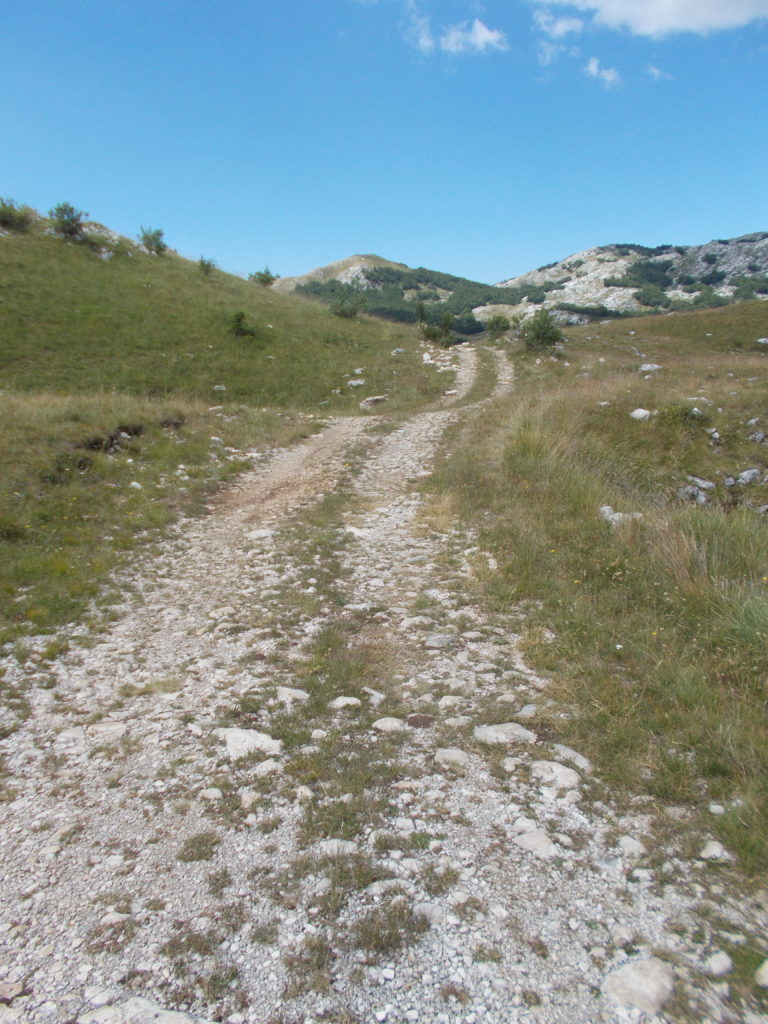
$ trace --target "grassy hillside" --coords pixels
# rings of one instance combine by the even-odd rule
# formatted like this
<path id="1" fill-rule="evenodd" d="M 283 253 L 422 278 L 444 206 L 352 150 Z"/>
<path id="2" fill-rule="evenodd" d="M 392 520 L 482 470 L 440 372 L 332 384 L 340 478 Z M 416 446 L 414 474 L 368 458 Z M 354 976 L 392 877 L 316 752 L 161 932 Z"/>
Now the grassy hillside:
<path id="1" fill-rule="evenodd" d="M 353 409 L 361 396 L 347 389 L 345 376 L 363 365 L 369 394 L 393 388 L 396 398 L 407 402 L 414 397 L 414 381 L 390 355 L 392 347 L 414 348 L 414 336 L 409 330 L 372 321 L 345 322 L 325 309 L 294 296 L 280 294 L 216 270 L 205 276 L 197 265 L 170 253 L 157 257 L 123 244 L 96 251 L 87 244 L 72 243 L 39 232 L 0 237 L 0 386 L 24 390 L 47 388 L 72 393 L 115 388 L 143 395 L 175 394 L 198 398 L 344 411 Z M 230 317 L 241 310 L 256 336 L 233 336 L 229 330 Z"/>
<path id="2" fill-rule="evenodd" d="M 153 257 L 126 240 L 107 235 L 74 243 L 46 233 L 47 221 L 36 221 L 27 234 L 0 234 L 0 582 L 0 642 L 81 617 L 112 569 L 138 544 L 147 542 L 180 513 L 199 508 L 213 488 L 251 464 L 261 451 L 318 430 L 317 415 L 356 413 L 364 395 L 388 393 L 388 409 L 404 411 L 434 397 L 446 387 L 446 379 L 422 363 L 415 330 L 366 319 L 343 320 L 308 300 L 280 294 L 215 270 L 205 275 L 198 265 L 170 253 Z M 255 334 L 235 336 L 228 325 L 239 310 Z M 363 378 L 366 384 L 349 388 L 346 381 Z"/>
<path id="3" fill-rule="evenodd" d="M 490 607 L 520 608 L 529 659 L 553 676 L 555 731 L 595 759 L 612 793 L 646 793 L 651 806 L 680 808 L 660 817 L 674 829 L 677 814 L 692 818 L 683 856 L 695 858 L 707 835 L 717 834 L 742 867 L 757 873 L 768 867 L 768 750 L 765 743 L 768 666 L 768 514 L 768 444 L 768 351 L 755 340 L 766 335 L 766 305 L 756 302 L 716 310 L 571 329 L 562 359 L 519 353 L 516 394 L 483 412 L 445 455 L 435 479 L 435 515 L 472 523 L 499 567 L 482 575 Z M 599 512 L 607 504 L 618 512 L 641 515 L 612 525 Z M 691 476 L 713 485 L 698 488 L 706 504 L 696 504 Z M 645 423 L 629 417 L 638 406 L 653 413 Z M 754 482 L 733 482 L 750 468 L 757 470 Z M 646 362 L 662 368 L 641 373 Z"/>

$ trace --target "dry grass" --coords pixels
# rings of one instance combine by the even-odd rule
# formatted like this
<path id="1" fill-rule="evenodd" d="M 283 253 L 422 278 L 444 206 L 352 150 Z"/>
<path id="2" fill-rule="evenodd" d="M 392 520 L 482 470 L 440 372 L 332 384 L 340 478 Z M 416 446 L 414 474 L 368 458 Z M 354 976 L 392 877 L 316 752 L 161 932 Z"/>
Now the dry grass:
<path id="1" fill-rule="evenodd" d="M 660 801 L 701 807 L 705 817 L 694 826 L 718 832 L 749 872 L 768 865 L 768 756 L 762 739 L 768 669 L 768 533 L 757 507 L 768 502 L 765 483 L 729 488 L 724 479 L 752 466 L 767 471 L 768 448 L 749 437 L 757 429 L 747 423 L 768 408 L 768 356 L 742 340 L 765 332 L 763 304 L 686 315 L 625 322 L 575 331 L 564 361 L 520 359 L 516 394 L 473 422 L 447 452 L 433 483 L 440 518 L 447 509 L 480 529 L 482 546 L 496 556 L 500 569 L 484 576 L 488 602 L 503 611 L 530 599 L 528 657 L 553 675 L 553 692 L 576 714 L 560 725 L 565 738 L 599 761 L 602 774 L 615 790 L 648 791 Z M 696 508 L 676 496 L 690 474 L 715 482 L 707 508 Z M 643 519 L 611 527 L 598 513 L 605 503 L 622 512 L 641 512 Z M 647 423 L 633 421 L 628 413 L 638 406 L 659 412 Z M 715 820 L 705 812 L 710 799 L 726 804 L 726 814 Z M 647 381 L 637 368 L 646 360 L 664 367 Z M 557 634 L 553 643 L 540 640 L 544 625 Z M 721 438 L 713 443 L 704 426 L 716 427 Z M 703 418 L 689 413 L 694 404 L 706 414 Z M 729 335 L 741 345 L 726 348 Z"/>

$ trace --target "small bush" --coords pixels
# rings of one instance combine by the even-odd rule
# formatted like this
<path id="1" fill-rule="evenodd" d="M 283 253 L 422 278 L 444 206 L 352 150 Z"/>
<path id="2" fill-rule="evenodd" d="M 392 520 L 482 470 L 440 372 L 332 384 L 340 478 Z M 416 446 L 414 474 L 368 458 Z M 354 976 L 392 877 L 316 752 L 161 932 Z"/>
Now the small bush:
<path id="1" fill-rule="evenodd" d="M 238 337 L 244 337 L 246 336 L 255 337 L 256 332 L 252 327 L 248 325 L 245 313 L 242 311 L 238 311 L 231 316 L 229 323 L 229 329 L 230 333 Z"/>
<path id="2" fill-rule="evenodd" d="M 75 239 L 82 237 L 84 230 L 84 219 L 89 216 L 86 212 L 76 209 L 71 203 L 63 202 L 50 210 L 49 215 L 53 222 L 53 227 L 56 232 L 66 238 Z"/>
<path id="3" fill-rule="evenodd" d="M 553 316 L 545 309 L 540 309 L 523 324 L 520 333 L 526 348 L 532 351 L 542 350 L 554 346 L 564 340 L 563 334 Z"/>
<path id="4" fill-rule="evenodd" d="M 167 245 L 163 239 L 164 230 L 153 228 L 146 228 L 142 226 L 140 229 L 139 238 L 140 242 L 147 251 L 156 255 L 160 255 L 167 250 Z"/>
<path id="5" fill-rule="evenodd" d="M 510 321 L 506 316 L 500 315 L 494 315 L 486 324 L 486 330 L 492 340 L 497 341 L 506 333 L 510 330 Z"/>
<path id="6" fill-rule="evenodd" d="M 207 258 L 201 256 L 198 262 L 198 266 L 201 272 L 206 276 L 210 276 L 214 269 L 217 269 L 217 264 L 215 260 Z"/>
<path id="7" fill-rule="evenodd" d="M 258 284 L 263 287 L 270 287 L 275 281 L 279 279 L 279 275 L 272 273 L 269 267 L 265 266 L 263 270 L 250 274 L 248 279 Z"/>
<path id="8" fill-rule="evenodd" d="M 33 216 L 33 212 L 30 207 L 17 205 L 13 199 L 7 198 L 0 198 L 0 228 L 11 231 L 21 233 L 27 231 L 32 222 Z"/>

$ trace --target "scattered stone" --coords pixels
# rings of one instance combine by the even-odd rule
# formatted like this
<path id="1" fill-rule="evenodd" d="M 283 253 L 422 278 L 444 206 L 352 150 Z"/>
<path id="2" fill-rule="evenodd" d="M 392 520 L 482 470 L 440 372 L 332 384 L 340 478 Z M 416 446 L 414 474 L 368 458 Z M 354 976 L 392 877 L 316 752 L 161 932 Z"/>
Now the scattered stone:
<path id="1" fill-rule="evenodd" d="M 694 504 L 701 506 L 707 505 L 709 501 L 708 495 L 701 488 L 691 485 L 687 485 L 678 489 L 676 493 L 679 498 L 689 501 Z"/>
<path id="2" fill-rule="evenodd" d="M 420 917 L 426 920 L 431 927 L 442 923 L 445 917 L 445 910 L 437 904 L 428 902 L 418 902 L 413 905 L 412 911 L 415 917 Z"/>
<path id="3" fill-rule="evenodd" d="M 339 696 L 330 702 L 328 706 L 332 710 L 340 710 L 349 707 L 358 707 L 362 705 L 361 700 L 355 697 L 349 696 Z"/>
<path id="4" fill-rule="evenodd" d="M 710 955 L 705 962 L 704 967 L 708 974 L 713 977 L 722 977 L 729 973 L 733 970 L 733 962 L 729 955 L 724 951 L 719 950 Z"/>
<path id="5" fill-rule="evenodd" d="M 89 1011 L 77 1018 L 76 1024 L 206 1024 L 201 1018 L 177 1011 L 168 1011 L 144 998 L 133 997 L 122 1003 L 109 1005 Z"/>
<path id="6" fill-rule="evenodd" d="M 747 486 L 756 482 L 760 477 L 760 470 L 756 468 L 750 468 L 738 474 L 736 478 L 736 484 Z"/>
<path id="7" fill-rule="evenodd" d="M 316 849 L 319 855 L 332 857 L 352 855 L 358 851 L 357 843 L 348 840 L 336 839 L 329 839 L 321 841 L 317 844 Z"/>
<path id="8" fill-rule="evenodd" d="M 23 984 L 16 982 L 0 982 L 0 1003 L 9 1004 L 18 996 L 22 994 L 24 988 Z"/>
<path id="9" fill-rule="evenodd" d="M 201 791 L 200 794 L 201 799 L 209 801 L 218 801 L 222 799 L 223 795 L 221 789 L 215 787 L 211 787 Z"/>
<path id="10" fill-rule="evenodd" d="M 646 851 L 642 843 L 633 837 L 626 835 L 619 838 L 617 845 L 625 856 L 629 858 L 638 858 L 644 855 Z"/>
<path id="11" fill-rule="evenodd" d="M 406 723 L 401 719 L 389 716 L 379 719 L 373 723 L 372 728 L 384 733 L 390 733 L 407 729 Z"/>
<path id="12" fill-rule="evenodd" d="M 642 408 L 637 408 L 629 414 L 631 419 L 638 421 L 644 422 L 649 420 L 651 415 L 650 411 Z"/>
<path id="13" fill-rule="evenodd" d="M 590 774 L 593 770 L 592 765 L 588 758 L 576 751 L 562 744 L 554 744 L 553 748 L 559 757 L 574 764 L 577 769 L 583 773 Z"/>
<path id="14" fill-rule="evenodd" d="M 289 706 L 295 701 L 301 703 L 306 702 L 309 698 L 309 694 L 304 690 L 283 686 L 279 686 L 276 691 L 276 697 L 279 703 Z"/>
<path id="15" fill-rule="evenodd" d="M 702 490 L 714 490 L 716 486 L 714 482 L 700 478 L 696 476 L 688 475 L 687 478 L 690 483 Z"/>
<path id="16" fill-rule="evenodd" d="M 599 511 L 600 516 L 614 527 L 623 523 L 633 521 L 642 521 L 644 516 L 640 513 L 625 513 L 615 512 L 610 505 L 602 505 Z"/>
<path id="17" fill-rule="evenodd" d="M 542 859 L 546 860 L 550 860 L 558 855 L 558 849 L 548 836 L 544 830 L 539 828 L 534 828 L 513 837 L 513 841 L 516 845 Z"/>
<path id="18" fill-rule="evenodd" d="M 620 1005 L 638 1009 L 648 1014 L 657 1014 L 673 994 L 675 985 L 674 973 L 668 965 L 655 956 L 644 960 L 637 960 L 621 966 L 606 977 L 601 986 L 601 991 Z"/>
<path id="19" fill-rule="evenodd" d="M 658 364 L 650 363 L 644 363 L 639 367 L 639 372 L 644 373 L 649 373 L 660 370 L 663 367 Z"/>
<path id="20" fill-rule="evenodd" d="M 127 732 L 127 727 L 125 723 L 113 721 L 104 721 L 85 726 L 85 733 L 92 738 L 96 738 L 103 742 L 110 742 L 118 739 L 124 736 Z"/>
<path id="21" fill-rule="evenodd" d="M 436 751 L 434 756 L 436 764 L 440 767 L 459 771 L 465 768 L 469 761 L 469 755 L 463 751 L 457 748 L 441 748 Z"/>
<path id="22" fill-rule="evenodd" d="M 375 396 L 368 396 L 359 403 L 359 408 L 364 411 L 368 410 L 376 405 L 387 401 L 389 396 L 383 395 L 379 395 Z"/>
<path id="23" fill-rule="evenodd" d="M 756 970 L 754 974 L 754 978 L 755 984 L 762 988 L 768 988 L 768 957 L 762 963 Z"/>
<path id="24" fill-rule="evenodd" d="M 486 744 L 497 744 L 530 743 L 536 742 L 537 738 L 536 734 L 515 723 L 504 723 L 495 725 L 479 726 L 474 728 L 474 735 L 477 740 Z"/>
<path id="25" fill-rule="evenodd" d="M 457 707 L 463 704 L 465 700 L 464 698 L 456 696 L 446 695 L 441 698 L 438 702 L 438 707 L 442 710 Z"/>
<path id="26" fill-rule="evenodd" d="M 698 855 L 698 859 L 710 861 L 729 861 L 733 858 L 719 841 L 711 840 L 707 842 Z"/>
<path id="27" fill-rule="evenodd" d="M 275 739 L 267 734 L 257 731 L 232 727 L 215 729 L 215 734 L 225 741 L 228 758 L 234 761 L 254 753 L 261 753 L 269 755 L 280 753 L 283 745 L 281 740 Z"/>
<path id="28" fill-rule="evenodd" d="M 456 637 L 451 634 L 434 634 L 425 638 L 424 645 L 427 650 L 441 650 L 446 649 L 452 646 L 456 643 Z"/>
<path id="29" fill-rule="evenodd" d="M 279 763 L 271 757 L 253 766 L 253 774 L 258 777 L 264 777 L 275 772 L 275 771 L 279 769 Z"/>
<path id="30" fill-rule="evenodd" d="M 534 761 L 531 766 L 531 776 L 545 785 L 560 790 L 568 790 L 577 788 L 581 781 L 579 775 L 572 769 L 553 761 Z"/>
<path id="31" fill-rule="evenodd" d="M 260 794 L 252 789 L 247 788 L 240 790 L 241 806 L 244 811 L 248 812 L 260 800 Z"/>

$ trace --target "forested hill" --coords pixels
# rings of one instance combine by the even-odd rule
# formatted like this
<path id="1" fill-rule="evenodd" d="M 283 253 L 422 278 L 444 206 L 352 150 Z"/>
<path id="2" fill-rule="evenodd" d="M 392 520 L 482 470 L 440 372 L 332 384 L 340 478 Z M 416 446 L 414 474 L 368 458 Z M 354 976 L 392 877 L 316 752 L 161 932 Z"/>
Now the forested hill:
<path id="1" fill-rule="evenodd" d="M 489 305 L 518 305 L 527 298 L 529 302 L 541 302 L 550 288 L 558 287 L 555 282 L 529 284 L 519 287 L 497 287 L 422 267 L 414 269 L 371 257 L 359 257 L 345 262 L 338 276 L 327 277 L 318 272 L 292 283 L 283 282 L 282 286 L 329 303 L 338 314 L 352 316 L 360 312 L 394 321 L 411 322 L 421 319 L 436 323 L 447 314 L 452 317 L 452 329 L 459 334 L 470 335 L 484 330 L 483 324 L 473 314 L 473 308 Z"/>

